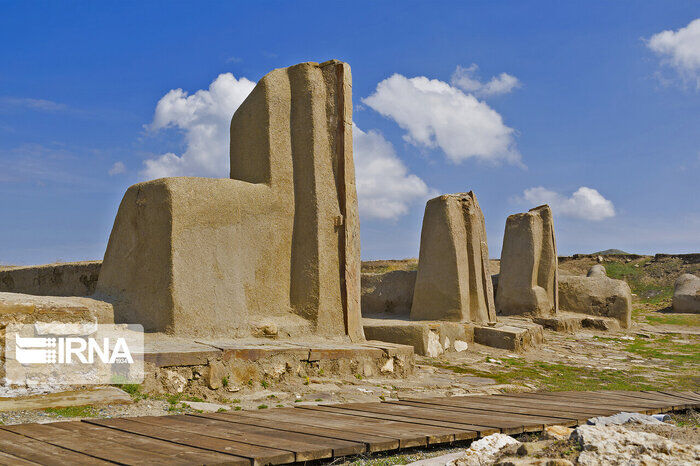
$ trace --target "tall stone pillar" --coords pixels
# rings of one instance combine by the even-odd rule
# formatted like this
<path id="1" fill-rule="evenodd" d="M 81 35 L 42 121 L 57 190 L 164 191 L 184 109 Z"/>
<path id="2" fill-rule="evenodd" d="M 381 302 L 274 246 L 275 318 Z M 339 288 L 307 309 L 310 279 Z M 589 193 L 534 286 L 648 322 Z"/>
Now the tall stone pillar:
<path id="1" fill-rule="evenodd" d="M 484 218 L 474 192 L 443 195 L 427 201 L 422 227 L 418 270 L 410 316 L 411 320 L 440 320 L 481 323 L 495 321 L 493 288 L 489 266 L 489 257 Z"/>
<path id="2" fill-rule="evenodd" d="M 548 205 L 542 205 L 527 212 L 512 215 L 507 218 L 501 256 L 500 271 L 496 296 L 496 308 L 499 315 L 520 315 L 543 316 L 555 314 L 558 309 L 558 297 L 557 256 L 552 213 Z"/>

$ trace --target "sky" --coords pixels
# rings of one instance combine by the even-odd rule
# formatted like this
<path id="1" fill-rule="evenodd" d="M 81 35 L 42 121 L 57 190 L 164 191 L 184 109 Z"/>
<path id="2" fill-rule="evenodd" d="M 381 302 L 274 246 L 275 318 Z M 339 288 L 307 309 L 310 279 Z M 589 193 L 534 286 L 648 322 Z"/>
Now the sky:
<path id="1" fill-rule="evenodd" d="M 49 2 L 0 0 L 0 201 L 0 263 L 17 265 L 102 258 L 122 194 L 134 183 L 165 176 L 228 177 L 228 127 L 233 113 L 261 77 L 271 70 L 307 61 L 343 60 L 353 67 L 354 151 L 360 212 L 363 260 L 417 257 L 425 201 L 440 194 L 474 190 L 484 213 L 491 256 L 499 257 L 507 216 L 547 202 L 553 208 L 559 254 L 587 253 L 610 248 L 645 254 L 700 252 L 700 4 L 696 1 L 512 1 L 252 2 Z"/>

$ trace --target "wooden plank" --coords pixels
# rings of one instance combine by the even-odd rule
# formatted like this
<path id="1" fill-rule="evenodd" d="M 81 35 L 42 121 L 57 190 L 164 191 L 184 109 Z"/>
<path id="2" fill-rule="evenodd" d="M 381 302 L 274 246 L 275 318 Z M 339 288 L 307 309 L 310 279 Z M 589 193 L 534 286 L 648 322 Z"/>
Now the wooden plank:
<path id="1" fill-rule="evenodd" d="M 403 400 L 402 403 L 419 404 L 417 405 L 425 404 L 444 407 L 451 409 L 457 409 L 462 410 L 466 408 L 483 412 L 493 412 L 503 414 L 512 413 L 516 414 L 540 417 L 545 412 L 549 418 L 555 418 L 560 420 L 560 425 L 573 426 L 584 422 L 591 416 L 586 416 L 574 413 L 563 413 L 549 410 L 545 411 L 537 408 L 513 406 L 503 407 L 505 406 L 495 406 L 491 404 L 474 402 L 471 403 L 457 402 L 452 399 L 456 397 L 450 397 L 452 398 L 412 400 Z"/>
<path id="2" fill-rule="evenodd" d="M 300 433 L 284 431 L 259 426 L 255 426 L 244 424 L 234 424 L 224 421 L 206 418 L 197 416 L 187 415 L 186 421 L 210 425 L 235 426 L 234 429 L 266 436 L 269 438 L 277 439 L 281 438 L 329 448 L 333 457 L 351 455 L 363 453 L 366 449 L 364 443 Z"/>
<path id="3" fill-rule="evenodd" d="M 330 405 L 331 408 L 340 408 L 364 412 L 371 412 L 377 414 L 399 415 L 415 419 L 449 422 L 459 425 L 469 424 L 501 429 L 505 433 L 519 433 L 528 429 L 532 431 L 541 430 L 544 428 L 543 423 L 530 423 L 525 425 L 519 422 L 488 415 L 464 415 L 446 412 L 438 409 L 422 408 L 381 403 L 353 403 L 351 404 Z"/>
<path id="4" fill-rule="evenodd" d="M 652 408 L 638 404 L 612 401 L 606 401 L 600 398 L 592 399 L 588 399 L 584 397 L 576 395 L 572 395 L 568 396 L 559 394 L 556 395 L 552 394 L 537 393 L 537 394 L 520 393 L 513 396 L 536 400 L 540 400 L 555 401 L 564 405 L 570 404 L 572 406 L 576 406 L 586 408 L 594 408 L 598 407 L 609 410 L 626 411 L 633 410 L 645 414 L 653 414 L 661 411 L 661 408 Z"/>
<path id="5" fill-rule="evenodd" d="M 581 400 L 593 403 L 604 403 L 613 406 L 625 407 L 627 409 L 657 409 L 661 411 L 672 406 L 672 402 L 656 400 L 645 400 L 637 398 L 632 398 L 626 395 L 595 392 L 574 392 L 570 393 L 563 393 L 559 396 L 569 399 Z"/>
<path id="6" fill-rule="evenodd" d="M 320 405 L 304 407 L 302 408 L 315 411 L 322 411 L 323 413 L 344 415 L 355 419 L 359 417 L 371 419 L 375 421 L 394 421 L 406 424 L 411 424 L 422 429 L 426 426 L 437 427 L 443 427 L 449 429 L 454 429 L 456 434 L 464 429 L 467 429 L 472 432 L 476 432 L 477 437 L 482 437 L 496 433 L 501 432 L 501 429 L 477 425 L 461 424 L 428 419 L 421 419 L 400 415 L 394 415 L 339 408 L 333 405 Z"/>
<path id="7" fill-rule="evenodd" d="M 196 417 L 189 418 L 185 415 L 160 417 L 151 416 L 143 418 L 139 418 L 139 422 L 143 422 L 152 425 L 166 427 L 228 440 L 232 440 L 259 446 L 279 449 L 293 452 L 295 456 L 295 461 L 300 462 L 329 458 L 333 456 L 333 448 L 320 442 L 313 444 L 313 438 L 305 438 L 298 435 L 283 433 L 277 433 L 271 436 L 269 429 L 259 428 L 258 432 L 254 427 L 248 429 L 221 421 Z"/>
<path id="8" fill-rule="evenodd" d="M 522 414 L 510 409 L 497 411 L 491 410 L 486 410 L 464 406 L 458 406 L 440 405 L 402 401 L 392 401 L 385 404 L 411 406 L 422 408 L 439 409 L 447 412 L 454 413 L 474 415 L 485 416 L 491 416 L 495 418 L 511 420 L 516 422 L 531 423 L 541 423 L 546 426 L 553 425 L 558 425 L 573 426 L 578 424 L 577 420 L 573 419 L 560 418 L 543 415 L 543 411 L 536 413 Z"/>
<path id="9" fill-rule="evenodd" d="M 134 448 L 151 451 L 188 462 L 195 461 L 208 464 L 237 464 L 248 465 L 249 461 L 245 459 L 237 460 L 229 455 L 209 451 L 189 446 L 185 446 L 165 441 L 142 436 L 83 422 L 70 421 L 64 422 L 52 423 L 51 426 L 66 430 L 94 439 L 105 439 L 116 443 L 129 445 Z"/>
<path id="10" fill-rule="evenodd" d="M 398 448 L 399 444 L 397 440 L 387 437 L 354 431 L 348 431 L 332 428 L 328 426 L 318 426 L 301 423 L 287 422 L 279 419 L 273 420 L 248 416 L 244 413 L 226 413 L 190 414 L 194 416 L 219 420 L 236 424 L 266 427 L 277 431 L 288 432 L 294 432 L 312 435 L 319 437 L 344 440 L 360 444 L 364 446 L 364 451 L 379 451 Z"/>
<path id="11" fill-rule="evenodd" d="M 581 399 L 603 400 L 605 402 L 611 401 L 614 402 L 620 401 L 630 403 L 635 403 L 657 407 L 665 408 L 670 406 L 669 402 L 678 404 L 678 402 L 684 400 L 656 392 L 650 392 L 643 398 L 637 395 L 629 395 L 632 393 L 641 393 L 639 392 L 607 391 L 577 392 L 568 391 L 566 392 L 556 392 L 560 395 L 569 397 L 574 396 Z"/>
<path id="12" fill-rule="evenodd" d="M 613 392 L 618 396 L 624 397 L 627 399 L 638 400 L 636 401 L 644 400 L 644 402 L 662 402 L 664 407 L 675 410 L 676 409 L 686 409 L 692 406 L 692 402 L 686 400 L 656 392 L 647 393 L 641 392 Z"/>
<path id="13" fill-rule="evenodd" d="M 658 394 L 660 393 L 675 397 L 680 399 L 687 400 L 689 403 L 694 404 L 700 403 L 700 397 L 696 396 L 691 392 L 687 391 L 663 391 L 659 392 L 654 392 Z"/>
<path id="14" fill-rule="evenodd" d="M 38 463 L 23 459 L 0 450 L 0 464 L 4 465 L 13 466 L 38 465 Z"/>
<path id="15" fill-rule="evenodd" d="M 563 412 L 576 414 L 577 416 L 589 418 L 595 416 L 610 414 L 615 414 L 620 411 L 614 410 L 588 407 L 584 408 L 573 406 L 569 403 L 555 402 L 503 395 L 496 395 L 492 396 L 477 396 L 451 397 L 450 399 L 461 400 L 459 399 L 469 400 L 469 402 L 476 401 L 494 406 L 506 408 L 507 407 L 524 407 L 545 410 L 545 412 L 555 412 L 559 413 Z"/>
<path id="16" fill-rule="evenodd" d="M 414 430 L 409 430 L 397 425 L 373 423 L 363 420 L 351 423 L 347 418 L 326 415 L 297 408 L 284 408 L 264 413 L 249 412 L 248 415 L 270 420 L 277 419 L 292 422 L 310 424 L 320 427 L 327 426 L 347 431 L 354 431 L 384 436 L 392 442 L 392 447 L 387 449 L 406 448 L 424 446 L 428 444 L 427 433 Z"/>
<path id="17" fill-rule="evenodd" d="M 140 463 L 159 464 L 169 464 L 173 460 L 167 456 L 141 450 L 118 444 L 105 440 L 95 442 L 78 434 L 53 427 L 49 424 L 20 424 L 9 426 L 4 426 L 2 429 L 46 443 L 107 461 L 126 464 Z"/>
<path id="18" fill-rule="evenodd" d="M 0 430 L 0 451 L 16 456 L 23 459 L 46 465 L 84 464 L 97 465 L 106 465 L 111 463 L 95 458 L 29 438 L 12 432 Z"/>
<path id="19" fill-rule="evenodd" d="M 228 440 L 192 433 L 183 432 L 176 429 L 146 424 L 135 420 L 139 418 L 122 418 L 120 419 L 92 419 L 82 421 L 92 424 L 103 426 L 136 434 L 180 444 L 196 447 L 217 452 L 230 454 L 241 459 L 245 458 L 254 466 L 261 466 L 265 464 L 282 464 L 294 461 L 294 454 L 288 451 L 266 448 Z"/>

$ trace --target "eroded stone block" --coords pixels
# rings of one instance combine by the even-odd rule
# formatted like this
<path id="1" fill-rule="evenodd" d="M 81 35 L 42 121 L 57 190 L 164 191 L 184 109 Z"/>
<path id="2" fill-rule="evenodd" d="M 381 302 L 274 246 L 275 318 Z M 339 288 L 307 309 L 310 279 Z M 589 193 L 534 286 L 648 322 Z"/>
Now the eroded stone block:
<path id="1" fill-rule="evenodd" d="M 495 310 L 484 218 L 474 192 L 443 195 L 430 200 L 426 205 L 421 235 L 419 262 L 410 316 L 411 320 L 438 320 L 481 323 L 495 321 Z"/>
<path id="2" fill-rule="evenodd" d="M 498 313 L 504 315 L 519 315 L 542 316 L 556 314 L 558 307 L 557 272 L 557 257 L 552 214 L 550 207 L 544 204 L 527 212 L 509 216 L 506 223 L 496 298 L 496 308 Z"/>
<path id="3" fill-rule="evenodd" d="M 700 277 L 690 274 L 683 274 L 675 281 L 673 300 L 673 312 L 690 313 L 700 313 Z"/>
<path id="4" fill-rule="evenodd" d="M 273 71 L 264 76 L 234 114 L 231 122 L 230 179 L 167 178 L 136 184 L 127 190 L 114 223 L 97 286 L 97 293 L 114 303 L 116 321 L 143 324 L 146 330 L 180 335 L 244 337 L 255 333 L 261 325 L 274 326 L 281 336 L 295 336 L 313 333 L 323 336 L 349 335 L 352 340 L 363 341 L 360 310 L 360 259 L 359 224 L 352 152 L 352 116 L 350 68 L 346 63 L 334 61 L 322 63 L 305 63 Z"/>

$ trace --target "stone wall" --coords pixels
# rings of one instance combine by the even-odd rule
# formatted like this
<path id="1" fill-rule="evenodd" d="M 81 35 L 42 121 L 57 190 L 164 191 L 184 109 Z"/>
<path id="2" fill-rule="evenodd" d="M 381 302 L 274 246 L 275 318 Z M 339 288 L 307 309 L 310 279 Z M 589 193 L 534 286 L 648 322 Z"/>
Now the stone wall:
<path id="1" fill-rule="evenodd" d="M 101 266 L 102 261 L 87 261 L 85 262 L 60 263 L 41 265 L 0 268 L 0 292 L 7 292 L 51 296 L 88 296 L 94 293 Z"/>

